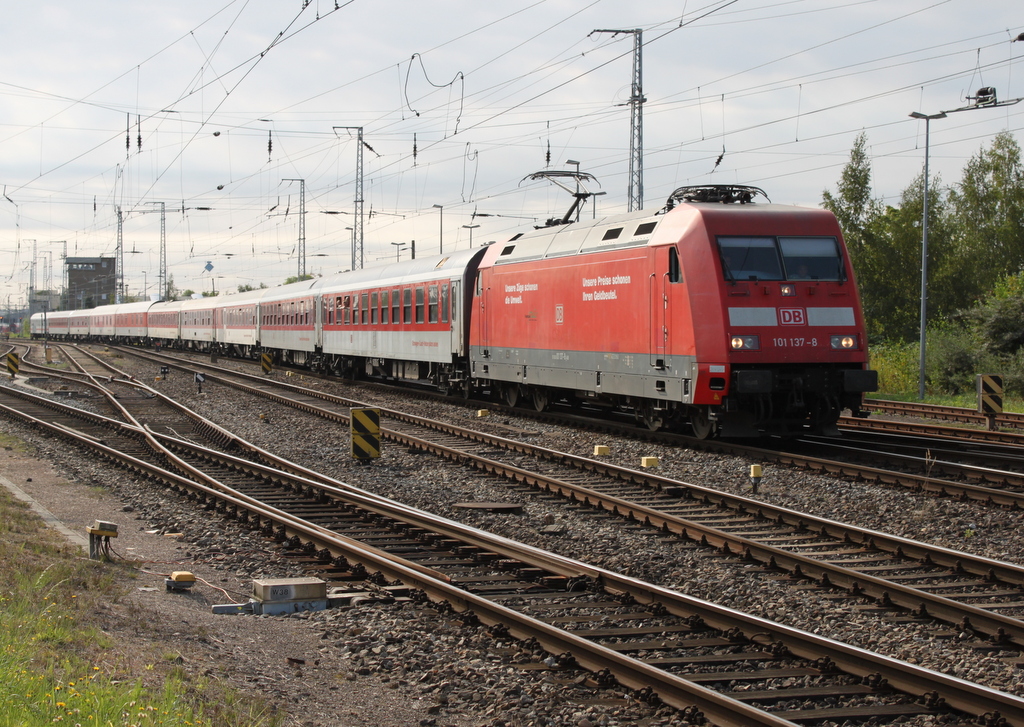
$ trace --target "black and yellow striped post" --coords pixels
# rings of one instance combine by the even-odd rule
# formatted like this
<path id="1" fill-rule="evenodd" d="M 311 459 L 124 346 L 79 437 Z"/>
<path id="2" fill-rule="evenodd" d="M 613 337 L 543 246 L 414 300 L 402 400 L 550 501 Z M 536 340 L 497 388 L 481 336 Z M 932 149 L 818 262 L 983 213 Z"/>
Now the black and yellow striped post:
<path id="1" fill-rule="evenodd" d="M 1003 394 L 1003 381 L 1001 375 L 989 374 L 979 374 L 977 378 L 978 411 L 987 417 L 989 430 L 996 430 L 995 419 L 997 415 L 1003 412 L 1002 398 Z"/>
<path id="2" fill-rule="evenodd" d="M 350 413 L 351 449 L 353 458 L 363 462 L 380 457 L 381 447 L 380 424 L 380 408 L 351 408 Z"/>
<path id="3" fill-rule="evenodd" d="M 12 379 L 16 379 L 17 374 L 19 373 L 20 365 L 20 358 L 18 354 L 12 352 L 7 354 L 7 369 Z"/>
<path id="4" fill-rule="evenodd" d="M 263 353 L 261 356 L 261 364 L 263 373 L 268 375 L 272 372 L 273 368 L 273 357 L 271 353 Z"/>

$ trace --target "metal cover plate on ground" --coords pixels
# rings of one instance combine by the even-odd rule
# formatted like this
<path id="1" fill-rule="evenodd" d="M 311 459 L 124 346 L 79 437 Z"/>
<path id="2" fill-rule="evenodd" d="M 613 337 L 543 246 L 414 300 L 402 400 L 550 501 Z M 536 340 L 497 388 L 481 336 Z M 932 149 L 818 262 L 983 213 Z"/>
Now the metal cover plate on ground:
<path id="1" fill-rule="evenodd" d="M 477 502 L 463 502 L 455 503 L 452 507 L 467 509 L 479 509 L 497 512 L 518 512 L 522 510 L 522 503 Z"/>

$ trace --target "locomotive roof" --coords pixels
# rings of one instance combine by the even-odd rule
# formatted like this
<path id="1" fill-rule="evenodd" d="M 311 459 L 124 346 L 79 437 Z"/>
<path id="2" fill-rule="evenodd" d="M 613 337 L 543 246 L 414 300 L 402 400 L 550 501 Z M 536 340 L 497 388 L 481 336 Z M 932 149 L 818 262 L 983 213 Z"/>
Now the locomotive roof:
<path id="1" fill-rule="evenodd" d="M 719 219 L 723 216 L 733 216 L 737 218 L 786 216 L 790 218 L 797 212 L 803 216 L 832 215 L 828 210 L 769 203 L 754 203 L 690 202 L 679 202 L 672 210 L 638 211 L 537 229 L 516 235 L 504 242 L 495 243 L 483 262 L 482 266 L 514 263 L 668 243 L 678 238 L 672 234 L 665 236 L 656 234 L 658 229 L 667 226 L 676 231 L 692 223 L 694 218 Z"/>

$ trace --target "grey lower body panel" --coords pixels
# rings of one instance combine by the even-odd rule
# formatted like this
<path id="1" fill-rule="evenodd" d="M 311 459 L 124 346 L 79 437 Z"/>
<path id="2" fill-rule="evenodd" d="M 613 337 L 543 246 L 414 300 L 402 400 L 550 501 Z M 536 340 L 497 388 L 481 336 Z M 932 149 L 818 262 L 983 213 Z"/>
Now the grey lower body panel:
<path id="1" fill-rule="evenodd" d="M 657 369 L 652 363 L 652 356 L 647 353 L 568 352 L 537 349 L 504 349 L 473 347 L 470 352 L 471 374 L 474 379 L 579 391 L 602 395 L 624 396 L 684 403 L 692 402 L 692 379 L 696 357 L 680 356 L 660 359 L 665 365 Z"/>

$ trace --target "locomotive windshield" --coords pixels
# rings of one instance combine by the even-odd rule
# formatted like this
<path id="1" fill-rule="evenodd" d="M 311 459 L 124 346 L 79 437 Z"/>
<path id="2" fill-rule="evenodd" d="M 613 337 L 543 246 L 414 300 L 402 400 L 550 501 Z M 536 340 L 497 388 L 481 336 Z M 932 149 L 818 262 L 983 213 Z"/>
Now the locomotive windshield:
<path id="1" fill-rule="evenodd" d="M 728 280 L 803 280 L 836 281 L 844 280 L 844 270 L 837 241 L 834 237 L 719 237 L 718 242 L 724 277 Z"/>
<path id="2" fill-rule="evenodd" d="M 839 251 L 837 240 L 833 237 L 780 237 L 779 240 L 788 280 L 808 280 L 839 281 L 844 279 L 842 262 Z"/>

